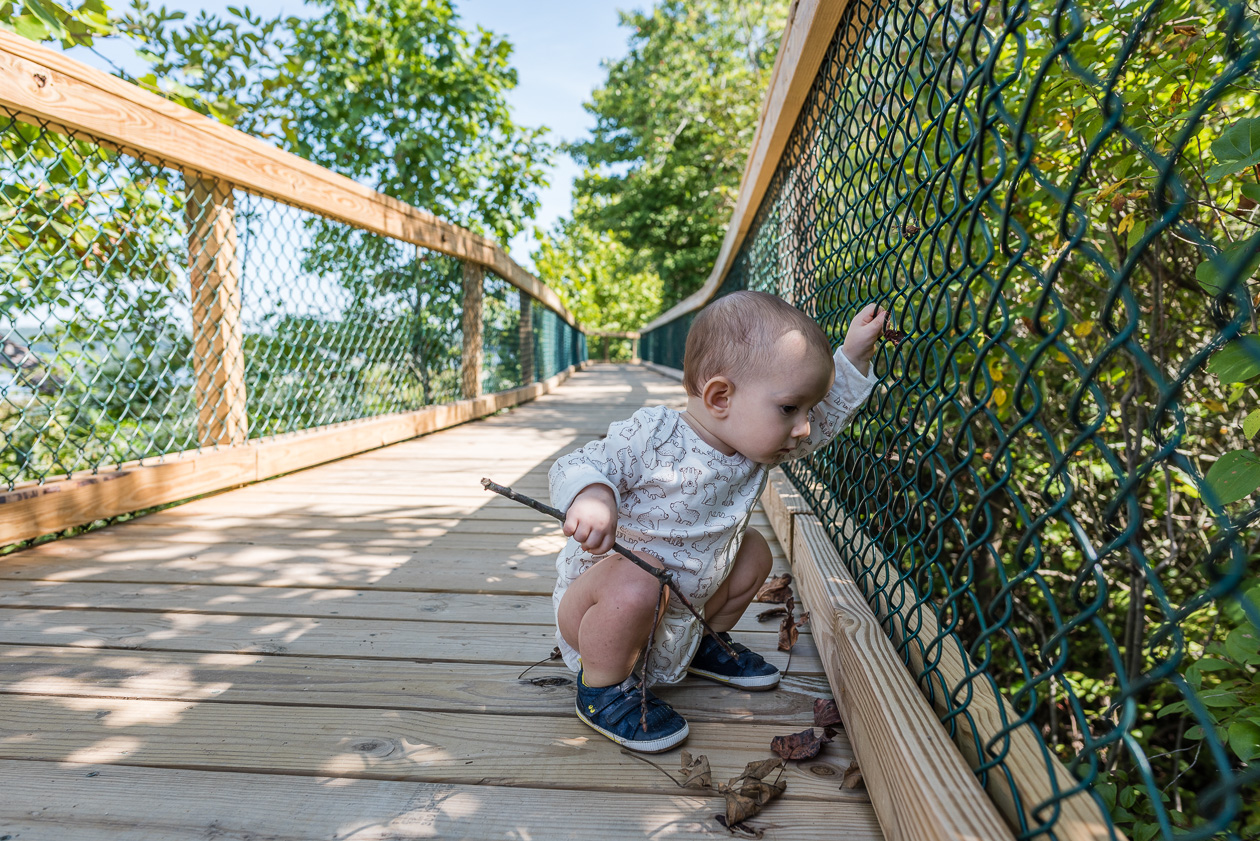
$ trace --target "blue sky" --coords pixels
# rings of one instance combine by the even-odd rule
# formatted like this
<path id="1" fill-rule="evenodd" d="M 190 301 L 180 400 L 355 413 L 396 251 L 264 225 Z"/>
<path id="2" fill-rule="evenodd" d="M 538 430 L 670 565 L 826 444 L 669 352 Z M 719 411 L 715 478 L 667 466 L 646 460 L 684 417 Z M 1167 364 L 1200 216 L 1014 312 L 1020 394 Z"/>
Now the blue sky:
<path id="1" fill-rule="evenodd" d="M 514 46 L 513 63 L 519 72 L 519 87 L 508 97 L 518 122 L 531 126 L 544 125 L 552 130 L 551 140 L 574 140 L 584 135 L 594 122 L 581 106 L 605 77 L 600 61 L 625 55 L 630 31 L 619 27 L 617 9 L 647 8 L 648 0 L 455 0 L 465 29 L 479 25 L 508 37 Z M 540 193 L 541 206 L 534 223 L 545 230 L 569 210 L 572 181 L 581 171 L 567 156 L 559 155 L 549 174 L 551 185 Z M 188 12 L 190 17 L 201 10 L 223 15 L 228 5 L 247 5 L 252 12 L 269 18 L 282 14 L 304 14 L 304 4 L 296 0 L 156 0 L 154 4 Z M 132 73 L 143 67 L 119 45 L 103 45 L 99 51 Z M 535 243 L 528 232 L 514 239 L 508 246 L 515 260 L 530 268 L 529 253 Z M 80 49 L 72 53 L 85 62 L 109 69 L 105 62 Z M 119 0 L 111 5 L 120 8 L 125 4 Z"/>

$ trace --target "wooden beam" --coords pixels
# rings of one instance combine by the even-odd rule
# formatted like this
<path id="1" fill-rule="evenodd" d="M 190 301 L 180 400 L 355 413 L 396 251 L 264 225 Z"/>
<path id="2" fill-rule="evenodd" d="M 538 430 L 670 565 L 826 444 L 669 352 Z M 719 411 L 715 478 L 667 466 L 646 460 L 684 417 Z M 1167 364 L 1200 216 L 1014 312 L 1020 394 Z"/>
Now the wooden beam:
<path id="1" fill-rule="evenodd" d="M 534 337 L 531 298 L 525 295 L 520 295 L 518 334 L 518 355 L 520 366 L 520 376 L 522 382 L 531 382 L 535 379 L 534 366 Z"/>
<path id="2" fill-rule="evenodd" d="M 892 630 L 894 643 L 903 648 L 905 628 L 916 628 L 916 639 L 928 641 L 937 686 L 932 695 L 939 716 L 955 712 L 945 699 L 966 685 L 969 716 L 952 715 L 955 742 L 973 768 L 992 759 L 978 756 L 976 745 L 1000 744 L 1005 756 L 1004 773 L 993 771 L 988 776 L 987 792 L 1011 825 L 1018 828 L 1022 819 L 1034 827 L 1044 821 L 1033 813 L 1034 808 L 1078 786 L 1079 782 L 1045 745 L 1030 723 L 1010 730 L 1010 724 L 1021 718 L 989 680 L 975 679 L 976 669 L 965 661 L 965 645 L 955 633 L 941 634 L 936 612 L 922 603 L 897 568 L 850 519 L 842 514 L 837 519 L 844 543 L 859 557 L 863 568 L 871 571 L 873 585 L 885 594 L 879 601 L 881 622 Z M 1120 830 L 1111 830 L 1111 822 L 1086 791 L 1058 802 L 1059 814 L 1052 827 L 1054 837 L 1063 841 L 1114 841 L 1126 838 Z M 924 672 L 923 645 L 905 645 L 914 673 Z M 885 607 L 890 604 L 904 605 L 903 611 L 893 615 Z M 1011 786 L 1020 794 L 1017 802 Z"/>
<path id="3" fill-rule="evenodd" d="M 229 183 L 187 177 L 185 214 L 187 219 L 193 344 L 194 389 L 198 418 L 198 439 L 202 447 L 240 445 L 248 439 L 244 360 L 240 320 L 241 302 L 241 275 L 237 247 L 233 192 Z"/>
<path id="4" fill-rule="evenodd" d="M 463 278 L 461 324 L 462 341 L 461 364 L 461 390 L 463 398 L 475 398 L 481 394 L 481 381 L 483 364 L 483 325 L 484 269 L 477 265 L 465 262 L 462 267 Z"/>
<path id="5" fill-rule="evenodd" d="M 518 265 L 494 242 L 385 195 L 108 74 L 14 34 L 0 30 L 0 104 L 26 121 L 44 124 L 61 133 L 82 132 L 115 145 L 128 154 L 155 159 L 171 167 L 221 181 L 377 233 L 480 264 L 546 305 L 573 326 L 576 322 L 555 293 Z"/>
<path id="6" fill-rule="evenodd" d="M 27 540 L 91 522 L 246 484 L 397 442 L 479 418 L 533 399 L 554 389 L 576 369 L 576 365 L 547 380 L 514 389 L 442 405 L 269 438 L 207 452 L 192 452 L 169 455 L 158 464 L 130 464 L 100 471 L 95 475 L 23 487 L 0 495 L 0 546 Z"/>
<path id="7" fill-rule="evenodd" d="M 972 769 L 981 764 L 974 745 L 991 743 L 1018 716 L 988 682 L 968 679 L 975 671 L 964 664 L 962 643 L 955 634 L 940 635 L 936 613 L 921 605 L 893 618 L 886 608 L 888 604 L 916 605 L 919 601 L 893 565 L 851 521 L 842 516 L 840 522 L 844 542 L 862 556 L 863 567 L 872 570 L 874 583 L 887 592 L 877 616 L 882 626 L 893 628 L 893 642 L 900 648 L 905 640 L 900 630 L 906 627 L 917 628 L 920 639 L 941 641 L 941 645 L 933 647 L 934 665 L 941 679 L 932 700 L 938 717 L 951 712 L 944 699 L 953 688 L 967 684 L 970 688 L 970 719 L 953 715 L 954 741 Z M 1019 827 L 1021 806 L 1012 795 L 1011 784 L 1015 785 L 1022 800 L 1023 819 L 1033 826 L 1042 822 L 1031 813 L 1033 808 L 1055 796 L 1045 758 L 1049 757 L 1058 791 L 1068 790 L 1077 784 L 1067 768 L 1049 753 L 1029 724 L 1005 735 L 1006 765 L 1010 779 L 999 773 L 988 774 L 987 794 L 1011 827 Z M 771 472 L 762 504 L 781 544 L 797 546 L 798 522 L 817 522 L 810 508 L 780 468 Z M 1054 827 L 1055 837 L 1070 841 L 1101 841 L 1125 838 L 1118 830 L 1112 835 L 1107 820 L 1087 794 L 1081 793 L 1060 802 L 1061 813 Z M 905 647 L 910 651 L 912 673 L 924 670 L 923 652 L 914 645 Z M 795 565 L 794 549 L 787 549 L 789 562 Z"/>
<path id="8" fill-rule="evenodd" d="M 867 788 L 887 841 L 1010 841 L 1015 837 L 912 679 L 816 517 L 804 514 L 793 517 L 793 569 L 796 584 L 811 615 L 810 625 Z"/>
<path id="9" fill-rule="evenodd" d="M 713 270 L 702 288 L 640 329 L 643 334 L 700 308 L 711 299 L 723 282 L 750 228 L 779 163 L 813 83 L 843 15 L 852 0 L 794 0 L 791 8 L 746 166 L 742 177 L 735 208 Z"/>

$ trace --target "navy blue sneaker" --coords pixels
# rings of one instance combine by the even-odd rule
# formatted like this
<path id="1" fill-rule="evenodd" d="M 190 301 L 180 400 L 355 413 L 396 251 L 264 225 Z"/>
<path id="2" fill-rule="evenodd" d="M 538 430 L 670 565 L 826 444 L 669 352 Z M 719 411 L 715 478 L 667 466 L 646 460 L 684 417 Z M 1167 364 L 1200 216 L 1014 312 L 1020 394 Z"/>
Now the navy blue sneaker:
<path id="1" fill-rule="evenodd" d="M 763 657 L 739 643 L 733 642 L 728 632 L 719 632 L 718 636 L 728 643 L 738 655 L 733 660 L 711 635 L 704 636 L 688 669 L 692 674 L 739 688 L 756 691 L 774 688 L 780 682 L 780 671 L 774 666 L 766 662 Z"/>
<path id="2" fill-rule="evenodd" d="M 687 722 L 666 703 L 641 686 L 638 677 L 633 674 L 620 684 L 603 687 L 590 687 L 585 683 L 583 673 L 579 672 L 577 684 L 576 713 L 582 721 L 611 740 L 631 750 L 647 753 L 658 753 L 668 750 L 682 742 L 690 734 Z M 647 699 L 646 732 L 641 725 L 641 695 L 645 691 Z"/>

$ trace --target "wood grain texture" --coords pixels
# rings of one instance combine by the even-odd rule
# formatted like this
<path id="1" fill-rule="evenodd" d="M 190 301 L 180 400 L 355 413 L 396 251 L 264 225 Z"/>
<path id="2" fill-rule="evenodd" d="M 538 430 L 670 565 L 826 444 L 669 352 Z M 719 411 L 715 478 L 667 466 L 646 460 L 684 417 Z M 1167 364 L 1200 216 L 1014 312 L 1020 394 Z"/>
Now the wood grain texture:
<path id="1" fill-rule="evenodd" d="M 1111 830 L 1109 820 L 1085 791 L 1065 798 L 1061 794 L 1080 785 L 1029 724 L 1011 727 L 1020 717 L 989 680 L 972 678 L 975 669 L 964 661 L 965 646 L 955 633 L 941 634 L 937 615 L 930 607 L 920 604 L 917 595 L 878 548 L 849 520 L 843 517 L 837 522 L 849 546 L 871 573 L 871 582 L 886 593 L 879 605 L 898 604 L 907 607 L 894 618 L 884 609 L 879 617 L 892 632 L 894 641 L 909 653 L 914 674 L 922 674 L 926 655 L 932 659 L 933 702 L 939 715 L 950 713 L 959 749 L 973 767 L 993 761 L 991 756 L 981 757 L 977 745 L 992 745 L 1004 754 L 1005 773 L 989 773 L 988 793 L 1011 825 L 1017 827 L 1023 818 L 1032 828 L 1043 823 L 1036 813 L 1039 805 L 1055 799 L 1059 813 L 1053 825 L 1054 836 L 1065 841 L 1107 841 L 1126 837 L 1118 830 Z M 966 715 L 957 715 L 945 699 L 952 692 L 966 693 Z M 915 628 L 914 641 L 906 644 L 905 628 Z M 933 641 L 928 650 L 922 641 Z"/>
<path id="2" fill-rule="evenodd" d="M 0 645 L 1 694 L 138 699 L 301 706 L 326 706 L 565 717 L 573 716 L 574 676 L 563 664 L 552 661 L 523 672 L 531 664 L 443 663 L 176 651 L 110 650 L 31 645 Z M 825 675 L 796 673 L 786 676 L 777 692 L 741 692 L 692 677 L 662 695 L 689 721 L 734 721 L 780 725 L 786 734 L 810 722 L 814 698 L 831 696 Z M 827 748 L 826 759 L 841 763 L 852 754 L 842 731 Z"/>
<path id="3" fill-rule="evenodd" d="M 651 795 L 609 791 L 595 797 L 583 791 L 385 781 L 323 776 L 262 778 L 257 774 L 126 767 L 94 764 L 0 761 L 0 831 L 22 841 L 264 841 L 311 841 L 315 839 L 352 839 L 356 841 L 414 841 L 438 838 L 471 841 L 590 841 L 594 839 L 711 839 L 729 841 L 732 835 L 712 818 L 716 810 L 713 799 L 683 794 L 681 790 Z M 881 835 L 867 804 L 839 798 L 829 803 L 815 800 L 779 800 L 765 814 L 766 838 L 796 841 L 876 841 Z"/>
<path id="4" fill-rule="evenodd" d="M 723 806 L 716 797 L 691 797 L 660 772 L 591 732 L 573 716 L 574 674 L 553 661 L 524 672 L 555 645 L 551 600 L 559 525 L 531 510 L 465 486 L 487 471 L 545 496 L 546 472 L 555 460 L 645 404 L 680 399 L 678 385 L 637 367 L 592 365 L 552 393 L 512 411 L 85 535 L 12 553 L 0 566 L 0 836 L 120 839 L 365 837 L 378 808 L 382 838 L 403 838 L 408 825 L 442 837 L 475 837 L 487 825 L 490 837 L 539 838 L 609 838 L 639 838 L 647 814 L 654 835 L 730 836 L 712 818 Z M 692 722 L 687 750 L 708 756 L 720 781 L 769 754 L 770 739 L 810 727 L 814 699 L 831 695 L 808 625 L 791 656 L 775 650 L 775 625 L 758 623 L 749 610 L 734 635 L 789 672 L 774 692 L 746 693 L 693 678 L 658 691 Z M 844 837 L 874 841 L 882 837 L 865 789 L 840 790 L 840 779 L 854 756 L 842 735 L 811 760 L 790 765 L 787 792 L 752 823 L 770 838 Z M 248 796 L 221 799 L 197 789 L 203 780 L 217 794 L 239 777 Z M 449 793 L 475 810 L 475 820 L 451 822 Z M 370 812 L 339 813 L 330 793 L 357 792 L 346 803 Z M 291 787 L 313 781 L 324 794 L 308 804 Z M 378 803 L 383 791 L 418 792 L 417 801 Z M 53 774 L 33 786 L 9 785 L 33 769 Z M 678 750 L 654 759 L 669 772 L 679 767 Z M 786 556 L 772 544 L 776 571 L 786 570 Z M 752 523 L 769 535 L 769 519 L 758 511 Z M 312 823 L 338 813 L 334 828 Z M 118 789 L 91 788 L 121 779 Z"/>
<path id="5" fill-rule="evenodd" d="M 764 101 L 747 163 L 741 181 L 735 208 L 714 267 L 702 288 L 641 328 L 640 333 L 646 333 L 682 315 L 700 308 L 711 299 L 725 278 L 750 228 L 788 142 L 792 131 L 849 0 L 794 0 L 772 73 L 768 93 Z"/>
<path id="6" fill-rule="evenodd" d="M 244 445 L 202 452 L 176 454 L 159 464 L 125 465 L 90 476 L 19 488 L 0 495 L 0 545 L 31 539 L 94 521 L 234 487 L 355 454 L 460 424 L 533 399 L 554 389 L 576 369 L 571 368 L 547 380 L 515 389 L 419 410 L 253 441 Z"/>
<path id="7" fill-rule="evenodd" d="M 811 625 L 849 737 L 860 760 L 863 775 L 886 838 L 890 841 L 951 841 L 1010 840 L 1013 835 L 913 681 L 815 516 L 799 514 L 794 522 L 796 583 L 811 614 Z"/>
<path id="8" fill-rule="evenodd" d="M 538 300 L 574 326 L 576 322 L 555 293 L 519 266 L 494 242 L 371 189 L 133 85 L 14 34 L 0 31 L 0 104 L 27 120 L 42 123 L 59 132 L 83 132 L 113 143 L 128 154 L 153 158 L 177 169 L 217 179 L 361 228 L 480 264 Z"/>

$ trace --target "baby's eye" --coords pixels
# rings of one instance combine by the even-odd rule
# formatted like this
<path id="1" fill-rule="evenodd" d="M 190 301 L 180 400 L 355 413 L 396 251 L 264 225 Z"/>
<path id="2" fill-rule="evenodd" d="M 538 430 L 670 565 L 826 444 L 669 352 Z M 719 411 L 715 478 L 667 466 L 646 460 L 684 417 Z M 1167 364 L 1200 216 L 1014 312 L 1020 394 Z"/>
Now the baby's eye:
<path id="1" fill-rule="evenodd" d="M 796 412 L 798 407 L 794 405 L 781 405 L 781 410 L 784 415 L 790 415 Z"/>

